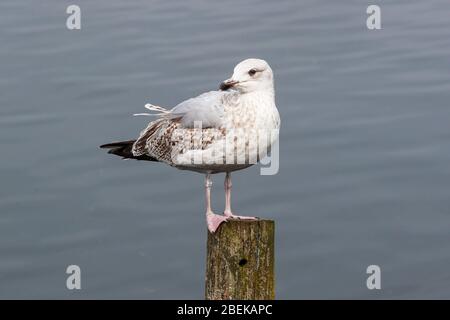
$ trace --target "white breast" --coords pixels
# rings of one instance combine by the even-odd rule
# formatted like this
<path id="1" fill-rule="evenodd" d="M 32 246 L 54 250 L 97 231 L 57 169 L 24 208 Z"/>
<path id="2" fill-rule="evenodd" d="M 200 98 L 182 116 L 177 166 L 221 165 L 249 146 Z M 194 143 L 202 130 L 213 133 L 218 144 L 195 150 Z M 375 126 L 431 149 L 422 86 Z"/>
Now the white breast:
<path id="1" fill-rule="evenodd" d="M 264 92 L 260 91 L 241 95 L 233 106 L 225 110 L 227 119 L 226 123 L 227 129 L 227 135 L 232 134 L 236 136 L 245 135 L 248 142 L 247 151 L 250 158 L 255 157 L 259 160 L 265 156 L 270 150 L 271 145 L 278 139 L 280 124 L 280 117 L 274 101 L 274 96 L 272 92 Z M 227 154 L 233 153 L 233 148 L 227 148 Z M 229 136 L 226 140 L 233 141 Z"/>
<path id="2" fill-rule="evenodd" d="M 214 140 L 206 149 L 200 149 L 194 148 L 178 154 L 175 161 L 176 166 L 190 167 L 190 169 L 216 171 L 227 171 L 231 168 L 242 168 L 255 163 L 266 156 L 270 150 L 271 146 L 278 138 L 280 123 L 279 113 L 275 105 L 273 94 L 261 93 L 254 93 L 231 95 L 224 97 L 228 100 L 224 102 L 224 117 L 223 126 L 217 129 L 219 138 Z M 202 159 L 202 164 L 197 163 L 193 164 L 191 159 Z"/>

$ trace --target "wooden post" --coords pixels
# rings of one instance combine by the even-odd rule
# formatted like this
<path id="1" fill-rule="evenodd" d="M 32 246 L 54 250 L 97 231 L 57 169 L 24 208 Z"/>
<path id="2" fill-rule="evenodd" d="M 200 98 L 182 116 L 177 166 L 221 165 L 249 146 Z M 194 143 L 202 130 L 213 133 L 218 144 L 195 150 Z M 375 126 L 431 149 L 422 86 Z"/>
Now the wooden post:
<path id="1" fill-rule="evenodd" d="M 275 223 L 271 220 L 248 221 L 244 220 L 232 220 L 222 224 L 214 234 L 208 232 L 205 298 L 209 300 L 247 300 L 251 299 L 258 300 L 271 300 L 275 298 L 274 255 L 274 235 Z"/>

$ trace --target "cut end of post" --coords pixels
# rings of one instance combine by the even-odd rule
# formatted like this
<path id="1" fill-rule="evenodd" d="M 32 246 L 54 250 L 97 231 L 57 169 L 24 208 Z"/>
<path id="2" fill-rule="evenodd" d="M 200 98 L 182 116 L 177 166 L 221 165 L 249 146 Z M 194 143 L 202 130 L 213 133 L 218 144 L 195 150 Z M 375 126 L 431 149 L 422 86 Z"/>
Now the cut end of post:
<path id="1" fill-rule="evenodd" d="M 273 220 L 230 220 L 222 224 L 215 233 L 208 232 L 205 298 L 212 300 L 250 300 L 270 300 L 275 298 L 274 255 L 274 244 L 275 224 Z"/>

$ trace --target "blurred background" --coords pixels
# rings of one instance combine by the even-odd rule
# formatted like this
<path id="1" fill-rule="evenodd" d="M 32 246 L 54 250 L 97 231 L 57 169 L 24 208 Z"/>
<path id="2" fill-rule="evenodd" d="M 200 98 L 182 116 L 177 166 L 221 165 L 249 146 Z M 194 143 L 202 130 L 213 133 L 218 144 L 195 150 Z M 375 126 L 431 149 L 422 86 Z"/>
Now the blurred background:
<path id="1" fill-rule="evenodd" d="M 162 164 L 119 160 L 97 147 L 112 140 L 134 139 L 150 119 L 131 116 L 149 102 L 168 107 L 202 92 L 217 89 L 220 82 L 230 76 L 236 63 L 250 57 L 267 59 L 275 73 L 276 99 L 282 120 L 279 174 L 261 177 L 258 166 L 234 174 L 234 208 L 237 213 L 276 219 L 276 286 L 278 299 L 333 298 L 450 298 L 450 35 L 449 2 L 445 0 L 376 1 L 381 8 L 382 30 L 366 29 L 366 7 L 371 3 L 353 0 L 337 1 L 150 1 L 88 0 L 64 1 L 1 0 L 0 11 L 0 298 L 84 298 L 203 299 L 206 240 L 202 175 L 176 170 Z M 366 267 L 374 263 L 382 267 L 382 291 L 366 289 Z M 66 290 L 66 267 L 71 264 L 81 266 L 81 291 Z M 73 3 L 81 7 L 81 31 L 71 31 L 66 28 L 66 8 Z M 214 176 L 213 202 L 216 212 L 223 210 L 223 175 Z"/>

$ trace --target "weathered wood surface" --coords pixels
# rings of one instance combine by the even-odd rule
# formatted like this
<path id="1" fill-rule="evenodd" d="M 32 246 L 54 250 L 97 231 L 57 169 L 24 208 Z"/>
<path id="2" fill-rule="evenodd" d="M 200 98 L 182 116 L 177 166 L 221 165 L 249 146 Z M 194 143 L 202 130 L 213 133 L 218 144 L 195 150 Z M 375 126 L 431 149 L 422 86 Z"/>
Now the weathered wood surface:
<path id="1" fill-rule="evenodd" d="M 248 221 L 244 220 L 233 220 L 222 224 L 214 234 L 208 232 L 205 298 L 209 300 L 246 300 L 250 299 L 261 300 L 270 300 L 275 298 L 274 255 L 274 241 L 275 223 L 271 220 Z"/>

